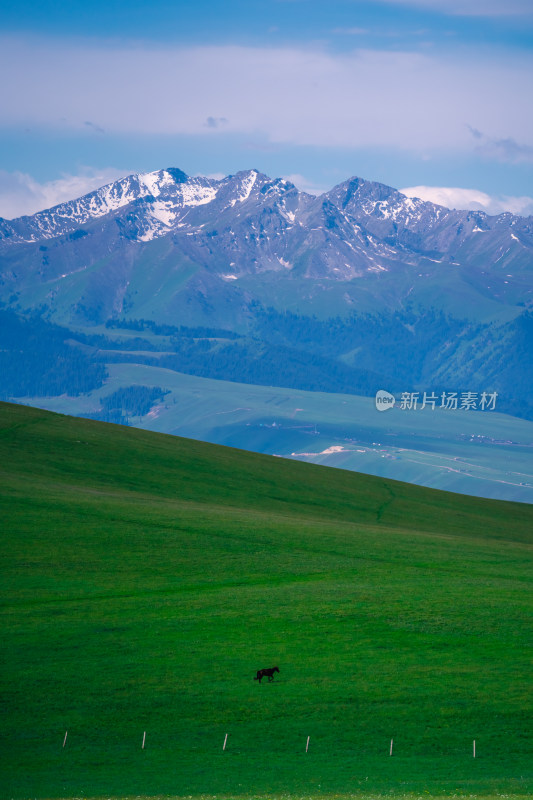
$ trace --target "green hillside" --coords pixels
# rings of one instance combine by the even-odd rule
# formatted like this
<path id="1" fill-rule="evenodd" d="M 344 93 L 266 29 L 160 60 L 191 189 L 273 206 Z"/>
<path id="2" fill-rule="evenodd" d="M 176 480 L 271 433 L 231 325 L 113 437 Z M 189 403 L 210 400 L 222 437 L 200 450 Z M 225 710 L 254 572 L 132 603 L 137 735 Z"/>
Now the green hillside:
<path id="1" fill-rule="evenodd" d="M 307 797 L 532 796 L 530 662 L 526 648 L 531 632 L 531 549 L 533 510 L 529 505 L 484 500 L 139 430 L 66 417 L 31 408 L 0 403 L 3 604 L 1 798 L 25 798 L 161 796 L 198 797 Z M 278 664 L 280 671 L 273 683 L 253 681 L 257 669 Z"/>

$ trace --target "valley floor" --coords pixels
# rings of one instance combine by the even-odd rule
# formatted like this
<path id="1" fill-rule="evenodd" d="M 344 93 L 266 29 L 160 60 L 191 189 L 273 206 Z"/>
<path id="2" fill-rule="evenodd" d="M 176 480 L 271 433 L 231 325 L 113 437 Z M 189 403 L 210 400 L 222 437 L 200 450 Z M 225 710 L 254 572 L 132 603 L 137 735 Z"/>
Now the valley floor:
<path id="1" fill-rule="evenodd" d="M 160 387 L 169 393 L 144 417 L 130 417 L 130 424 L 137 427 L 325 465 L 408 482 L 424 486 L 482 497 L 533 503 L 533 422 L 494 412 L 439 410 L 403 410 L 397 407 L 387 412 L 377 412 L 372 398 L 233 383 L 177 373 L 167 369 L 135 364 L 108 364 L 109 380 L 102 389 L 80 397 L 30 398 L 22 402 L 66 414 L 83 415 L 97 413 L 102 399 L 123 386 L 138 385 Z"/>

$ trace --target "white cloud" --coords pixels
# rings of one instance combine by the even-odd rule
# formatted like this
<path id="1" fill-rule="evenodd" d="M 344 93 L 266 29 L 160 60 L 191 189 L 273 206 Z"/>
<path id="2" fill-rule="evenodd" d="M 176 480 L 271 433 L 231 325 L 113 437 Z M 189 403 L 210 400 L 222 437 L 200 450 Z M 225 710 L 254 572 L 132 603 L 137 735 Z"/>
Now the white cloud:
<path id="1" fill-rule="evenodd" d="M 61 178 L 41 184 L 29 175 L 21 172 L 8 172 L 0 169 L 0 216 L 9 219 L 25 215 L 30 215 L 44 209 L 50 208 L 58 204 L 81 196 L 121 177 L 129 173 L 112 168 L 98 170 L 90 168 L 84 168 L 79 175 L 70 175 L 64 174 Z"/>
<path id="2" fill-rule="evenodd" d="M 437 11 L 447 14 L 459 16 L 493 17 L 512 16 L 531 16 L 533 12 L 532 0 L 380 0 L 384 2 L 392 3 L 399 5 L 408 6 L 430 11 Z"/>
<path id="3" fill-rule="evenodd" d="M 530 94 L 533 56 L 522 53 L 519 58 L 498 57 L 492 52 L 470 52 L 454 57 L 435 54 L 361 49 L 336 55 L 319 49 L 222 46 L 188 48 L 100 44 L 80 41 L 4 37 L 0 39 L 0 71 L 18 78 L 0 83 L 0 124 L 10 128 L 23 126 L 45 128 L 52 131 L 88 131 L 87 120 L 100 137 L 119 134 L 186 134 L 206 137 L 233 134 L 256 136 L 268 142 L 331 147 L 390 147 L 417 152 L 446 150 L 472 152 L 477 144 L 469 130 L 486 131 L 493 141 L 516 141 L 524 148 L 533 147 L 533 104 L 523 101 Z"/>
<path id="4" fill-rule="evenodd" d="M 533 215 L 533 197 L 499 196 L 490 195 L 478 190 L 453 187 L 422 186 L 405 187 L 398 191 L 409 197 L 416 197 L 451 209 L 472 210 L 481 210 L 491 215 L 496 215 L 508 211 L 514 214 L 525 216 Z"/>
<path id="5" fill-rule="evenodd" d="M 482 155 L 491 159 L 512 163 L 533 163 L 533 146 L 521 144 L 511 137 L 503 139 L 492 138 L 469 125 L 466 126 L 476 143 L 475 150 Z"/>

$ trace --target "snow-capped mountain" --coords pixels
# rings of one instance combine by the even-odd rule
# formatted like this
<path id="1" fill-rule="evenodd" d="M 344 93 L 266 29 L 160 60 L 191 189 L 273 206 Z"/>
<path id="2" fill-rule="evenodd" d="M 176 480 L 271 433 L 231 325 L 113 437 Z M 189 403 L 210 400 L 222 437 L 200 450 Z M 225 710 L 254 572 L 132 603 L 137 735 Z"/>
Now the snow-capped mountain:
<path id="1" fill-rule="evenodd" d="M 121 209 L 143 198 L 149 198 L 154 204 L 157 200 L 166 206 L 176 208 L 209 202 L 217 192 L 210 185 L 209 179 L 189 179 L 181 170 L 171 169 L 149 173 L 128 176 L 96 190 L 78 199 L 64 203 L 31 216 L 25 216 L 10 222 L 2 220 L 0 228 L 0 240 L 5 239 L 11 243 L 34 242 L 52 238 L 71 232 L 81 225 Z M 160 213 L 164 220 L 165 215 Z"/>
<path id="2" fill-rule="evenodd" d="M 188 177 L 179 169 L 169 168 L 151 173 L 128 176 L 75 200 L 63 203 L 50 209 L 10 221 L 0 220 L 0 240 L 10 244 L 31 243 L 55 238 L 73 231 L 78 227 L 112 214 L 117 219 L 126 207 L 144 200 L 144 204 L 131 208 L 141 229 L 132 237 L 140 241 L 147 241 L 183 228 L 191 229 L 205 225 L 205 214 L 190 214 L 199 206 L 209 206 L 208 216 L 212 218 L 233 208 L 237 215 L 240 205 L 251 197 L 254 202 L 260 200 L 260 192 L 266 197 L 280 195 L 279 211 L 289 220 L 294 220 L 295 210 L 285 206 L 287 192 L 297 194 L 294 185 L 282 180 L 271 181 L 254 169 L 218 180 L 201 177 Z"/>
<path id="3" fill-rule="evenodd" d="M 406 196 L 385 185 L 352 177 L 318 198 L 297 190 L 292 183 L 250 169 L 218 180 L 204 177 L 187 177 L 180 169 L 171 168 L 145 174 L 128 176 L 80 198 L 28 217 L 0 221 L 0 298 L 18 310 L 39 307 L 55 319 L 96 324 L 125 313 L 174 322 L 183 316 L 189 323 L 246 314 L 250 303 L 268 304 L 322 314 L 360 308 L 401 307 L 407 302 L 423 302 L 488 318 L 497 317 L 502 307 L 530 302 L 533 262 L 533 219 L 504 214 L 493 218 L 482 212 L 452 210 Z"/>
<path id="4" fill-rule="evenodd" d="M 386 385 L 391 391 L 432 387 L 501 393 L 501 410 L 532 418 L 533 254 L 533 218 L 453 210 L 405 196 L 391 187 L 354 177 L 318 197 L 297 190 L 293 184 L 250 169 L 224 178 L 188 177 L 180 170 L 172 168 L 124 178 L 78 199 L 28 217 L 0 221 L 0 316 L 5 327 L 0 355 L 9 396 L 79 392 L 101 384 L 107 363 L 135 363 L 224 380 L 369 395 Z"/>

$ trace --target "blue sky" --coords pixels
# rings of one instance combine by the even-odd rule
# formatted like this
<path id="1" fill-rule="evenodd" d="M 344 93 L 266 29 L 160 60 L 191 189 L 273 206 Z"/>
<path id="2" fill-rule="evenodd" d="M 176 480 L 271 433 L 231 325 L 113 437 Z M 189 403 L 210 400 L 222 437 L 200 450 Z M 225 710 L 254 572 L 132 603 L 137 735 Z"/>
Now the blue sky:
<path id="1" fill-rule="evenodd" d="M 290 177 L 300 188 L 319 193 L 354 175 L 379 181 L 450 206 L 533 214 L 533 3 L 529 0 L 255 0 L 147 2 L 117 0 L 61 3 L 43 1 L 0 6 L 0 215 L 10 218 L 74 197 L 125 174 L 176 166 L 191 174 L 222 175 L 253 167 L 273 176 Z"/>

